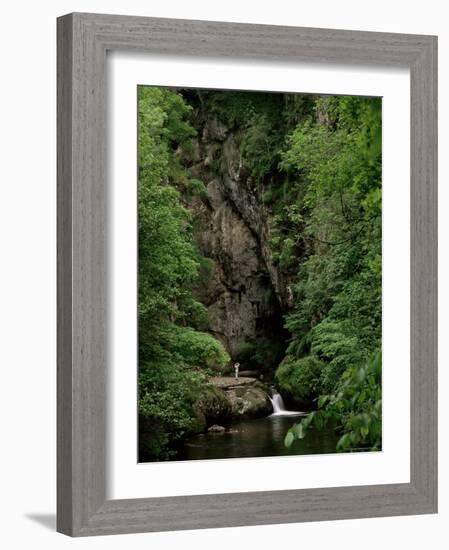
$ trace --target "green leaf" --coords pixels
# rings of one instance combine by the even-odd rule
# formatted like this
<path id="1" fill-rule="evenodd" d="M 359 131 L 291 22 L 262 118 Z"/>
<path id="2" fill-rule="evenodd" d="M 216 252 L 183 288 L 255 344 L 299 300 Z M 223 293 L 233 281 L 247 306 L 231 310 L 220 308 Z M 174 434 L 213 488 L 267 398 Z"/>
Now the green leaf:
<path id="1" fill-rule="evenodd" d="M 306 429 L 307 429 L 313 421 L 315 414 L 316 413 L 312 412 L 304 418 L 301 422 L 305 430 Z"/>
<path id="2" fill-rule="evenodd" d="M 318 398 L 318 407 L 321 408 L 324 406 L 329 399 L 329 396 L 327 395 L 323 395 Z"/>
<path id="3" fill-rule="evenodd" d="M 284 443 L 285 447 L 290 448 L 295 438 L 294 434 L 289 430 L 286 435 L 284 441 Z"/>
<path id="4" fill-rule="evenodd" d="M 302 422 L 298 424 L 293 428 L 296 438 L 298 439 L 302 439 L 305 437 L 306 433 L 303 426 Z"/>
<path id="5" fill-rule="evenodd" d="M 349 433 L 345 433 L 339 440 L 337 444 L 337 451 L 339 451 L 346 450 L 350 445 L 350 438 Z"/>

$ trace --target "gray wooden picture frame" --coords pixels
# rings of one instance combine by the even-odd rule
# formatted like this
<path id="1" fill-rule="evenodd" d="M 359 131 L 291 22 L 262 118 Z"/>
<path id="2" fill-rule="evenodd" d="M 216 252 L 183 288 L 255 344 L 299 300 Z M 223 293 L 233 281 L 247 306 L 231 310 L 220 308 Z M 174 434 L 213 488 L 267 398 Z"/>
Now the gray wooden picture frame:
<path id="1" fill-rule="evenodd" d="M 220 527 L 431 513 L 437 512 L 437 37 L 429 36 L 271 26 L 75 13 L 58 18 L 58 410 L 57 530 L 75 536 Z M 107 290 L 107 260 L 106 109 L 106 54 L 107 50 L 134 50 L 139 52 L 262 59 L 408 67 L 411 74 L 411 335 L 411 483 L 377 485 L 117 500 L 106 500 L 106 462 Z"/>

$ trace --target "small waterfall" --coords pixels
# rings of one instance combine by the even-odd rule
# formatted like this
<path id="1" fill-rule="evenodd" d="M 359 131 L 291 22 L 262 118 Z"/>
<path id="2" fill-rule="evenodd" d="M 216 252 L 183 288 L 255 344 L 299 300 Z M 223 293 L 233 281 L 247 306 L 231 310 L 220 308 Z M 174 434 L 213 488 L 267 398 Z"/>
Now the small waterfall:
<path id="1" fill-rule="evenodd" d="M 301 412 L 285 410 L 285 405 L 282 396 L 277 392 L 273 391 L 273 393 L 270 398 L 273 408 L 273 412 L 271 416 L 281 416 L 294 415 L 298 415 L 302 414 Z"/>
<path id="2" fill-rule="evenodd" d="M 274 414 L 278 413 L 285 412 L 285 406 L 282 397 L 279 393 L 274 393 L 272 397 L 271 398 L 270 397 L 273 408 Z"/>

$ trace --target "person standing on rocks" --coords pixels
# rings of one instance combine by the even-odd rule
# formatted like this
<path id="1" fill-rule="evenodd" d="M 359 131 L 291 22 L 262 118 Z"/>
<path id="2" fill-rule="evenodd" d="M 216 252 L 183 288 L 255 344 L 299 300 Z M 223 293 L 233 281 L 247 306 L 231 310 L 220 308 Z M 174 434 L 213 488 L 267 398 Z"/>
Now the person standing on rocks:
<path id="1" fill-rule="evenodd" d="M 238 380 L 239 376 L 239 369 L 240 365 L 238 362 L 234 364 L 235 374 L 235 380 Z"/>

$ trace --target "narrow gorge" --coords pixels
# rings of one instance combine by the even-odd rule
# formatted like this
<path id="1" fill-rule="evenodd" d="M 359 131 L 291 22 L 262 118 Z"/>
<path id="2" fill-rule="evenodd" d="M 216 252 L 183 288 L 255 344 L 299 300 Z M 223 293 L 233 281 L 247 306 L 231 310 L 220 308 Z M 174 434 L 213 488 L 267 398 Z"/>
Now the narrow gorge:
<path id="1" fill-rule="evenodd" d="M 381 98 L 164 88 L 140 86 L 139 95 L 139 461 L 180 460 L 299 454 L 381 448 Z"/>
<path id="2" fill-rule="evenodd" d="M 275 369 L 284 356 L 288 334 L 284 326 L 283 315 L 287 310 L 289 288 L 286 279 L 274 263 L 270 248 L 270 211 L 262 202 L 263 187 L 257 183 L 245 167 L 241 154 L 241 131 L 227 127 L 217 116 L 207 111 L 199 100 L 191 119 L 197 134 L 193 141 L 191 155 L 178 151 L 181 161 L 186 167 L 191 178 L 203 182 L 206 192 L 191 198 L 184 194 L 187 207 L 193 212 L 194 220 L 193 236 L 203 257 L 207 259 L 206 274 L 200 287 L 196 289 L 198 300 L 207 306 L 211 333 L 221 341 L 234 361 L 240 362 L 243 376 L 247 370 L 253 375 L 272 378 Z"/>

